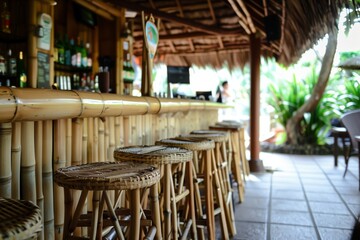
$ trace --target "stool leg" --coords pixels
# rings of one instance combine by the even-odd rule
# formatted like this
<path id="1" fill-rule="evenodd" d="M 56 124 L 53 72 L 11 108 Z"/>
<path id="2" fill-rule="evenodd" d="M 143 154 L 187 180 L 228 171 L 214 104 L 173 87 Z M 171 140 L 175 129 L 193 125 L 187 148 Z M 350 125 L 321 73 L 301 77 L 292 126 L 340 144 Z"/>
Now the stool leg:
<path id="1" fill-rule="evenodd" d="M 97 235 L 96 236 L 99 214 L 99 200 L 100 192 L 98 191 L 94 191 L 93 194 L 93 211 L 92 215 L 90 239 L 93 240 L 95 240 Z"/>
<path id="2" fill-rule="evenodd" d="M 232 139 L 233 159 L 233 168 L 235 180 L 237 183 L 238 192 L 239 198 L 239 202 L 243 202 L 244 198 L 243 189 L 243 181 L 241 176 L 242 174 L 241 174 L 240 157 L 238 143 L 236 134 L 232 134 L 233 138 Z M 243 173 L 243 175 L 244 177 L 245 173 Z"/>
<path id="3" fill-rule="evenodd" d="M 171 201 L 170 197 L 171 183 L 170 181 L 171 175 L 170 176 L 171 170 L 171 165 L 167 163 L 164 167 L 163 186 L 164 186 L 163 190 L 164 196 L 164 207 L 163 212 L 164 210 L 164 238 L 167 239 L 171 236 Z"/>
<path id="4" fill-rule="evenodd" d="M 206 154 L 204 161 L 205 168 L 204 175 L 205 192 L 206 210 L 207 223 L 208 233 L 208 239 L 215 239 L 215 227 L 214 212 L 213 191 L 212 184 L 212 180 L 213 176 L 211 175 L 212 171 L 211 160 L 211 151 L 207 149 Z"/>
<path id="5" fill-rule="evenodd" d="M 72 212 L 73 200 L 71 194 L 71 190 L 67 188 L 64 188 L 64 192 L 65 210 L 64 223 L 63 236 L 63 240 L 68 239 L 71 234 L 73 230 L 71 230 L 70 225 L 72 221 Z"/>
<path id="6" fill-rule="evenodd" d="M 157 183 L 150 187 L 151 202 L 152 206 L 151 208 L 152 216 L 152 217 L 154 224 L 156 227 L 156 239 L 158 240 L 162 239 L 161 220 L 160 212 L 159 199 L 158 191 L 159 187 L 158 183 Z"/>
<path id="7" fill-rule="evenodd" d="M 122 239 L 120 240 L 125 240 L 125 238 L 121 230 L 120 225 L 118 221 L 117 217 L 114 210 L 108 195 L 106 191 L 103 191 L 103 195 L 105 199 L 106 205 L 107 203 L 108 210 L 111 216 L 111 218 L 113 222 L 113 224 L 117 233 L 118 238 Z M 139 221 L 140 223 L 140 218 Z"/>
<path id="8" fill-rule="evenodd" d="M 131 215 L 130 224 L 130 239 L 134 240 L 138 240 L 140 236 L 140 200 L 141 202 L 140 195 L 140 189 L 133 189 L 135 190 L 130 190 L 130 211 Z"/>
<path id="9" fill-rule="evenodd" d="M 186 163 L 186 178 L 185 182 L 187 189 L 189 189 L 188 205 L 189 205 L 190 218 L 192 219 L 192 225 L 193 239 L 197 240 L 197 232 L 196 223 L 195 206 L 194 197 L 195 195 L 193 183 L 193 165 L 192 161 Z"/>

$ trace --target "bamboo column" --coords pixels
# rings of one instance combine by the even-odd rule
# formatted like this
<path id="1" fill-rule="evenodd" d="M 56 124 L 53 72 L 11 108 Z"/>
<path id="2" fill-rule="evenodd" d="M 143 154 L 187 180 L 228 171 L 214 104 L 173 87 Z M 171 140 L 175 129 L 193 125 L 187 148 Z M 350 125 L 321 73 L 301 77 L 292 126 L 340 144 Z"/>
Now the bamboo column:
<path id="1" fill-rule="evenodd" d="M 11 123 L 1 123 L 0 126 L 0 197 L 11 198 L 12 193 L 11 186 L 11 178 L 12 180 L 11 171 L 11 134 L 12 132 L 11 127 L 12 129 Z"/>
<path id="2" fill-rule="evenodd" d="M 130 121 L 128 116 L 126 116 L 123 118 L 123 122 L 124 136 L 124 144 L 125 146 L 129 146 L 130 144 L 129 134 L 130 130 Z"/>
<path id="3" fill-rule="evenodd" d="M 264 171 L 263 162 L 259 159 L 260 147 L 259 136 L 260 120 L 260 68 L 261 46 L 261 39 L 254 34 L 250 34 L 250 50 L 251 58 L 250 56 L 251 79 L 251 85 L 250 108 L 250 156 L 251 154 L 249 164 L 250 170 L 255 172 Z"/>
<path id="4" fill-rule="evenodd" d="M 66 119 L 66 159 L 66 166 L 70 166 L 73 165 L 72 162 L 72 144 L 72 119 Z"/>
<path id="5" fill-rule="evenodd" d="M 54 127 L 54 171 L 60 168 L 65 167 L 66 163 L 66 144 L 65 146 L 66 141 L 65 137 L 66 133 L 66 119 L 60 119 L 55 122 Z M 59 240 L 63 238 L 64 212 L 64 192 L 62 188 L 57 185 L 54 185 L 54 193 L 55 215 L 55 240 Z"/>
<path id="6" fill-rule="evenodd" d="M 69 125 L 69 120 L 67 123 L 67 129 L 70 127 L 68 127 L 71 123 L 71 139 L 67 139 L 67 143 L 70 142 L 71 146 L 71 165 L 78 165 L 82 164 L 82 158 L 81 160 L 82 152 L 82 124 L 83 120 L 78 118 L 75 118 Z M 73 190 L 72 193 L 73 202 L 78 202 L 80 198 L 81 191 L 77 190 Z M 77 228 L 73 233 L 77 236 L 82 236 L 82 234 L 81 229 Z M 74 213 L 76 209 L 76 204 L 73 204 L 73 207 L 72 212 Z"/>
<path id="7" fill-rule="evenodd" d="M 84 164 L 88 163 L 88 120 L 89 120 L 88 118 L 84 118 L 83 121 L 82 138 L 82 154 L 81 158 L 82 160 L 82 164 Z"/>
<path id="8" fill-rule="evenodd" d="M 21 198 L 27 200 L 31 201 L 36 204 L 36 190 L 35 167 L 35 156 L 34 133 L 34 122 L 26 121 L 21 123 L 22 124 L 21 129 L 22 127 L 21 140 L 21 149 L 22 147 L 21 156 Z"/>
<path id="9" fill-rule="evenodd" d="M 88 133 L 87 151 L 87 157 L 88 155 L 87 162 L 90 163 L 95 162 L 95 157 L 96 155 L 97 157 L 97 151 L 95 155 L 94 151 L 95 151 L 94 147 L 95 148 L 94 144 L 95 144 L 94 135 L 95 131 L 94 128 L 94 118 L 89 118 L 87 119 L 88 127 L 87 129 Z"/>
<path id="10" fill-rule="evenodd" d="M 21 154 L 21 124 L 20 122 L 16 122 L 12 124 L 12 133 L 11 160 L 11 164 L 12 182 L 11 186 L 12 194 L 12 198 L 16 199 L 20 199 L 20 176 Z M 0 147 L 4 146 L 1 142 Z"/>
<path id="11" fill-rule="evenodd" d="M 109 161 L 114 161 L 113 154 L 113 153 L 115 149 L 115 119 L 114 117 L 110 117 L 108 118 L 109 126 L 109 145 L 107 155 L 109 157 L 107 157 Z"/>
<path id="12" fill-rule="evenodd" d="M 93 150 L 93 157 L 92 161 L 94 162 L 98 162 L 100 161 L 99 158 L 100 145 L 99 140 L 99 122 L 102 121 L 98 118 L 94 118 L 93 121 Z M 89 129 L 90 131 L 90 128 Z"/>
<path id="13" fill-rule="evenodd" d="M 121 126 L 122 124 L 121 123 L 123 118 L 121 117 L 115 117 L 115 148 L 119 148 L 119 147 L 123 146 L 123 137 L 122 139 L 123 135 L 121 129 L 122 129 Z"/>
<path id="14" fill-rule="evenodd" d="M 104 162 L 106 159 L 105 142 L 105 119 L 101 118 L 99 118 L 98 120 L 97 118 L 98 124 L 98 134 L 99 144 L 98 161 L 100 162 Z"/>
<path id="15" fill-rule="evenodd" d="M 109 154 L 110 137 L 109 128 L 110 130 L 110 124 L 109 117 L 106 117 L 104 123 L 104 154 L 105 156 L 104 161 L 108 161 L 110 160 L 109 157 L 108 152 Z"/>
<path id="16" fill-rule="evenodd" d="M 42 174 L 43 154 L 42 156 L 43 148 L 43 125 L 42 121 L 38 121 L 36 122 L 35 123 L 35 162 L 36 160 L 35 168 L 36 184 L 36 188 L 37 202 L 36 202 L 42 213 L 43 216 L 44 214 L 44 200 L 43 189 L 42 178 Z M 39 234 L 38 238 L 40 239 L 44 239 L 44 231 L 43 231 Z M 44 218 L 42 218 L 42 224 L 44 224 Z"/>
<path id="17" fill-rule="evenodd" d="M 51 119 L 43 122 L 43 145 L 42 152 L 43 156 L 42 169 L 43 183 L 44 205 L 44 238 L 47 240 L 52 240 L 55 238 L 54 227 L 54 202 L 53 195 L 54 197 L 53 180 L 52 162 L 53 146 L 53 128 Z"/>

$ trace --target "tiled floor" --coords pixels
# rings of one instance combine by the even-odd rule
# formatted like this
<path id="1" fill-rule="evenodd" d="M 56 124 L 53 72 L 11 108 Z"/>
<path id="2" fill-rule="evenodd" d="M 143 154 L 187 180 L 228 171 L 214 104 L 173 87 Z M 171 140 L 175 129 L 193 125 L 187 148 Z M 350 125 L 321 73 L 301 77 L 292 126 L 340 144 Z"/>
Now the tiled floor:
<path id="1" fill-rule="evenodd" d="M 315 239 L 328 240 L 349 240 L 355 219 L 360 213 L 360 196 L 358 178 L 358 161 L 355 157 L 350 159 L 349 171 L 344 179 L 342 176 L 344 171 L 343 158 L 339 158 L 340 166 L 334 167 L 332 156 L 313 156 L 293 155 L 261 153 L 260 158 L 264 161 L 264 165 L 273 170 L 260 174 L 252 174 L 246 182 L 245 202 L 235 204 L 235 214 L 237 234 L 233 239 L 264 240 L 303 240 Z M 235 190 L 235 200 L 238 199 Z"/>

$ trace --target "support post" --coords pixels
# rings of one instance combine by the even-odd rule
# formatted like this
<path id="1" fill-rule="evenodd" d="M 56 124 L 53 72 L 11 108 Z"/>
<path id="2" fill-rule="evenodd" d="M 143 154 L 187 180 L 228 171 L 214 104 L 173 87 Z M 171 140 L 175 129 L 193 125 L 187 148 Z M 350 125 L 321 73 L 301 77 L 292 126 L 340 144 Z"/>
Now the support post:
<path id="1" fill-rule="evenodd" d="M 249 164 L 251 172 L 257 172 L 264 171 L 263 161 L 259 159 L 260 148 L 259 135 L 259 130 L 260 126 L 259 122 L 260 118 L 260 71 L 261 43 L 261 39 L 255 34 L 250 34 L 250 51 L 251 85 L 250 108 L 250 159 Z"/>

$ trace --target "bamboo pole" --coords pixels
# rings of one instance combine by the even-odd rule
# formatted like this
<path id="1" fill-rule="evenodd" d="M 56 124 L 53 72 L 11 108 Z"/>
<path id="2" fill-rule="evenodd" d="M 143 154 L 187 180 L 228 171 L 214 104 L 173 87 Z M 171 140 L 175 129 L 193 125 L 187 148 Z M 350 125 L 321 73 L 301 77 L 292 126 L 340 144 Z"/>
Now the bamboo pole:
<path id="1" fill-rule="evenodd" d="M 54 127 L 55 127 L 54 132 L 54 171 L 60 168 L 65 167 L 66 161 L 65 157 L 66 157 L 65 141 L 66 120 L 62 119 L 56 121 Z M 64 193 L 62 188 L 55 184 L 54 189 L 54 193 L 55 215 L 55 239 L 58 240 L 62 239 L 63 234 L 64 214 Z"/>
<path id="2" fill-rule="evenodd" d="M 113 154 L 113 153 L 115 149 L 115 121 L 114 117 L 110 117 L 108 118 L 109 126 L 109 143 L 108 150 L 107 154 L 109 162 L 110 161 L 114 161 Z"/>
<path id="3" fill-rule="evenodd" d="M 20 199 L 20 176 L 21 154 L 21 124 L 20 122 L 16 122 L 12 124 L 12 133 L 11 160 L 11 164 L 12 182 L 11 186 L 12 194 L 11 193 L 12 198 L 16 199 Z M 0 142 L 0 147 L 6 146 L 1 143 Z M 3 157 L 0 158 L 3 159 Z"/>
<path id="4" fill-rule="evenodd" d="M 11 127 L 12 129 L 11 123 L 4 123 L 0 124 L 0 197 L 11 198 L 12 191 L 11 188 L 11 178 L 12 180 L 11 171 L 11 134 L 12 132 Z"/>
<path id="5" fill-rule="evenodd" d="M 120 117 L 115 117 L 115 137 L 114 135 L 115 139 L 115 148 L 119 148 L 119 147 L 123 146 L 123 140 L 122 138 L 123 134 L 121 132 L 121 124 L 122 118 Z"/>
<path id="6" fill-rule="evenodd" d="M 110 138 L 109 134 L 110 124 L 109 117 L 107 117 L 104 122 L 104 154 L 105 156 L 104 161 L 110 161 L 109 154 L 108 156 L 109 151 L 110 139 L 108 138 Z"/>
<path id="7" fill-rule="evenodd" d="M 67 147 L 67 153 L 70 151 L 71 157 L 71 165 L 80 165 L 82 162 L 81 156 L 82 154 L 82 119 L 73 119 L 73 121 L 67 121 L 67 129 L 71 128 L 70 140 L 68 137 L 69 134 L 67 134 L 67 145 L 68 147 L 68 142 L 70 142 L 71 147 L 69 151 Z M 74 203 L 75 203 L 79 202 L 81 191 L 76 190 L 72 190 L 72 198 Z M 81 236 L 82 233 L 80 228 L 76 228 L 74 232 L 75 237 L 76 236 Z M 74 213 L 76 209 L 76 204 L 74 204 L 73 207 L 72 212 Z"/>
<path id="8" fill-rule="evenodd" d="M 100 119 L 102 118 L 98 119 L 98 130 L 99 148 L 98 156 L 99 162 L 104 162 L 106 159 L 105 142 L 105 119 Z"/>
<path id="9" fill-rule="evenodd" d="M 43 149 L 42 147 L 43 155 L 42 169 L 43 183 L 44 205 L 44 238 L 48 240 L 52 240 L 55 238 L 54 225 L 54 204 L 53 195 L 54 197 L 53 180 L 52 162 L 53 146 L 53 141 L 52 143 L 53 135 L 53 130 L 52 121 L 48 120 L 43 122 Z"/>
<path id="10" fill-rule="evenodd" d="M 42 215 L 44 215 L 44 197 L 43 192 L 42 175 L 43 170 L 42 172 L 43 154 L 42 156 L 43 149 L 42 151 L 43 143 L 43 123 L 40 121 L 36 122 L 35 123 L 35 160 L 36 162 L 35 166 L 36 186 L 37 204 L 41 211 Z M 44 239 L 44 231 L 43 231 L 39 234 L 38 239 Z M 42 218 L 42 224 L 44 224 L 44 218 Z"/>
<path id="11" fill-rule="evenodd" d="M 21 147 L 22 148 L 21 155 L 21 198 L 27 200 L 31 201 L 35 203 L 36 201 L 36 190 L 35 167 L 35 157 L 34 134 L 34 122 L 24 121 L 26 122 L 22 122 Z"/>
<path id="12" fill-rule="evenodd" d="M 88 134 L 87 151 L 87 156 L 88 154 L 87 162 L 90 163 L 95 162 L 95 159 L 94 159 L 96 155 L 94 153 L 95 149 L 94 151 L 95 145 L 94 147 L 95 142 L 94 137 L 95 130 L 94 129 L 94 118 L 88 118 Z M 97 139 L 96 140 L 97 142 Z"/>
<path id="13" fill-rule="evenodd" d="M 110 116 L 123 116 L 153 114 L 175 112 L 187 112 L 191 110 L 215 110 L 223 107 L 222 104 L 206 101 L 201 101 L 182 99 L 159 99 L 151 97 L 143 97 L 125 96 L 107 93 L 107 94 L 94 93 L 81 91 L 67 91 L 44 89 L 16 88 L 0 87 L 0 118 L 0 122 L 23 121 L 55 120 L 65 118 L 105 117 Z M 61 111 L 54 111 L 59 105 L 63 106 Z"/>
<path id="14" fill-rule="evenodd" d="M 130 144 L 129 134 L 130 130 L 130 121 L 128 116 L 127 116 L 123 118 L 123 122 L 124 136 L 124 144 L 125 146 L 129 146 Z"/>
<path id="15" fill-rule="evenodd" d="M 99 118 L 95 118 L 93 122 L 93 162 L 99 162 L 99 147 L 100 149 L 99 140 Z"/>
<path id="16" fill-rule="evenodd" d="M 72 120 L 70 119 L 66 119 L 66 159 L 65 157 L 66 162 L 66 166 L 70 166 L 73 165 L 72 162 Z"/>
<path id="17" fill-rule="evenodd" d="M 82 154 L 81 158 L 82 160 L 82 164 L 84 164 L 88 163 L 88 123 L 89 119 L 88 118 L 84 118 L 86 119 L 83 119 L 82 139 Z"/>

